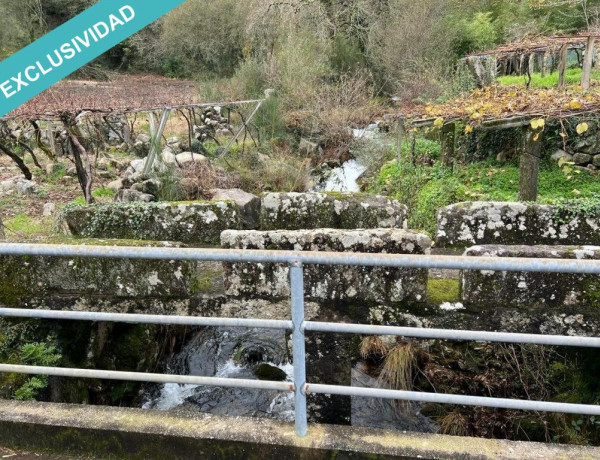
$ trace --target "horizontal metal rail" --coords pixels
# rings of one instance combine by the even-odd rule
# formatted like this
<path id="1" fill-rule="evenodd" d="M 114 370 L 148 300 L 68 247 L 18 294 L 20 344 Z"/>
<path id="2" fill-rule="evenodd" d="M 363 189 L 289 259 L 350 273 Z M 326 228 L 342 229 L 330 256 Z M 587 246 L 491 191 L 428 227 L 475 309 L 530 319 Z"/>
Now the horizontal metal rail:
<path id="1" fill-rule="evenodd" d="M 600 348 L 600 338 L 592 337 L 530 334 L 442 329 L 368 325 L 345 323 L 338 323 L 305 321 L 302 327 L 303 331 L 341 333 L 380 336 L 386 335 L 422 339 L 429 339 L 527 344 L 532 344 L 550 346 L 567 346 L 593 348 Z M 135 324 L 151 324 L 219 327 L 234 327 L 289 330 L 294 328 L 291 320 L 274 320 L 178 316 L 67 311 L 0 308 L 0 317 L 86 321 L 113 322 Z"/>
<path id="2" fill-rule="evenodd" d="M 39 375 L 55 376 L 75 378 L 98 379 L 142 382 L 153 383 L 172 383 L 185 385 L 214 386 L 236 388 L 271 390 L 284 392 L 293 391 L 294 387 L 291 382 L 280 382 L 244 379 L 176 375 L 115 371 L 68 368 L 0 364 L 0 372 Z"/>
<path id="3" fill-rule="evenodd" d="M 531 272 L 589 274 L 600 274 L 600 260 L 542 259 L 495 257 L 478 257 L 423 255 L 342 253 L 336 252 L 317 252 L 252 250 L 189 248 L 136 247 L 69 245 L 10 244 L 4 243 L 0 245 L 0 255 L 21 255 L 42 256 L 163 260 L 216 261 L 235 263 L 271 263 L 292 264 L 297 262 L 306 265 L 335 265 L 441 269 L 450 269 Z"/>
<path id="4" fill-rule="evenodd" d="M 445 404 L 462 405 L 507 409 L 565 413 L 587 415 L 600 415 L 600 406 L 577 404 L 498 398 L 406 391 L 371 388 L 316 384 L 308 383 L 304 385 L 303 393 L 324 394 L 358 397 L 364 397 Z M 0 364 L 0 372 L 36 375 L 44 375 L 77 378 L 129 381 L 152 383 L 172 383 L 186 385 L 211 386 L 291 392 L 295 391 L 295 385 L 291 382 L 280 382 L 240 379 L 160 374 L 114 371 L 47 367 Z"/>
<path id="5" fill-rule="evenodd" d="M 284 320 L 269 320 L 253 319 L 206 317 L 178 316 L 158 315 L 113 313 L 43 310 L 22 309 L 0 308 L 0 317 L 64 320 L 114 322 L 134 324 L 151 324 L 220 327 L 237 327 L 292 330 L 292 322 Z"/>
<path id="6" fill-rule="evenodd" d="M 358 397 L 366 397 L 420 402 L 487 407 L 503 409 L 524 410 L 547 412 L 554 412 L 587 415 L 600 415 L 600 406 L 577 404 L 498 398 L 432 393 L 391 390 L 384 389 L 327 385 L 317 384 L 307 384 L 306 393 L 340 395 Z"/>

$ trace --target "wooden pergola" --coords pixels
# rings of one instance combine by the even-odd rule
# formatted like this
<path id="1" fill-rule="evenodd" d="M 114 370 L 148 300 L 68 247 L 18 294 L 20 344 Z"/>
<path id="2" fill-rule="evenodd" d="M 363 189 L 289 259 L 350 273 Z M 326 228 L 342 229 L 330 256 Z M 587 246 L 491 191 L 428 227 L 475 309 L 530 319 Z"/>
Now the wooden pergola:
<path id="1" fill-rule="evenodd" d="M 518 128 L 522 129 L 523 145 L 519 158 L 519 201 L 534 202 L 538 199 L 539 170 L 540 166 L 545 122 L 540 125 L 534 121 L 541 120 L 539 112 L 505 117 L 490 117 L 482 120 L 475 129 L 492 131 Z M 467 118 L 453 117 L 447 119 L 440 123 L 441 118 L 408 118 L 401 113 L 398 123 L 398 140 L 397 161 L 401 163 L 401 147 L 403 139 L 408 136 L 411 141 L 411 162 L 416 163 L 414 147 L 415 131 L 422 128 L 439 127 L 441 147 L 441 162 L 448 167 L 452 167 L 455 160 L 457 129 L 459 123 L 467 124 L 471 121 Z M 565 119 L 573 117 L 589 116 L 593 113 L 598 113 L 598 110 L 592 111 L 586 109 L 548 117 L 556 119 Z"/>
<path id="2" fill-rule="evenodd" d="M 170 115 L 176 111 L 184 117 L 188 125 L 190 144 L 197 110 L 218 106 L 240 114 L 242 126 L 237 133 L 232 133 L 232 137 L 224 148 L 222 154 L 227 153 L 242 134 L 248 132 L 248 125 L 266 99 L 206 103 L 201 101 L 201 96 L 196 83 L 191 81 L 175 80 L 154 76 L 115 75 L 114 79 L 106 81 L 63 80 L 0 119 L 0 125 L 14 122 L 32 125 L 35 131 L 35 139 L 38 146 L 51 158 L 55 157 L 54 145 L 55 129 L 66 130 L 70 149 L 74 157 L 78 178 L 87 202 L 92 202 L 91 187 L 93 176 L 89 156 L 85 148 L 84 136 L 78 125 L 82 120 L 91 119 L 104 121 L 112 129 L 109 117 L 137 114 L 147 116 L 150 133 L 150 150 L 144 168 L 144 173 L 149 173 L 154 163 L 162 151 L 162 138 Z M 0 140 L 0 153 L 4 153 L 13 159 L 25 173 L 27 169 L 18 156 L 4 145 Z M 234 108 L 241 105 L 250 105 L 255 107 L 247 118 Z M 43 145 L 40 121 L 45 123 L 50 147 Z M 35 157 L 32 150 L 17 139 L 11 139 L 25 148 Z M 273 92 L 267 89 L 266 98 Z"/>
<path id="3" fill-rule="evenodd" d="M 560 35 L 545 37 L 527 38 L 522 41 L 508 44 L 487 51 L 469 54 L 463 59 L 474 73 L 480 86 L 487 83 L 482 75 L 481 60 L 492 60 L 491 68 L 497 73 L 499 68 L 505 75 L 514 72 L 520 75 L 530 75 L 534 72 L 537 64 L 543 77 L 548 71 L 548 64 L 549 60 L 556 64 L 559 75 L 558 87 L 564 87 L 569 50 L 575 50 L 584 56 L 581 63 L 582 69 L 581 85 L 585 91 L 590 88 L 590 78 L 595 54 L 595 42 L 600 36 L 600 30 L 589 30 L 575 35 L 566 36 Z"/>

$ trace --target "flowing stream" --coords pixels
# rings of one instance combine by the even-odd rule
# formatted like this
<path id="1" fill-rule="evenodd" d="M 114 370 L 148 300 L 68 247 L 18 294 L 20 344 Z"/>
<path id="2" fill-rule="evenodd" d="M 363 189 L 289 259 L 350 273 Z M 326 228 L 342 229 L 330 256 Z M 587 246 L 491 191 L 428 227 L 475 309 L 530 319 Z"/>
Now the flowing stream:
<path id="1" fill-rule="evenodd" d="M 258 380 L 257 373 L 263 372 L 262 376 L 268 380 L 280 380 L 293 381 L 293 366 L 288 362 L 285 332 L 281 331 L 233 328 L 206 328 L 197 333 L 181 352 L 172 359 L 168 366 L 168 372 L 187 375 L 248 379 Z M 142 408 L 149 409 L 168 410 L 177 409 L 234 416 L 266 417 L 289 421 L 294 420 L 293 394 L 249 389 L 209 387 L 192 385 L 164 384 L 151 389 L 147 392 Z"/>

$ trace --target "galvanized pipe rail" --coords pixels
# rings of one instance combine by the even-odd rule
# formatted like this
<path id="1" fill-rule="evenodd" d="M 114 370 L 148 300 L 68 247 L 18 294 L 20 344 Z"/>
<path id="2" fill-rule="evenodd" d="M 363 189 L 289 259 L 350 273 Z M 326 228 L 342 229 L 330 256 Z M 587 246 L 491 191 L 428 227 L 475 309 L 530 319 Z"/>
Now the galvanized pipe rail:
<path id="1" fill-rule="evenodd" d="M 215 261 L 238 263 L 281 263 L 290 265 L 292 320 L 272 320 L 106 313 L 95 312 L 57 311 L 0 308 L 0 317 L 117 322 L 131 323 L 264 328 L 292 330 L 294 382 L 279 382 L 97 370 L 56 368 L 0 364 L 0 372 L 121 380 L 160 383 L 172 383 L 257 389 L 294 392 L 296 433 L 299 437 L 307 434 L 306 393 L 316 393 L 477 406 L 522 410 L 543 411 L 590 415 L 600 415 L 600 406 L 431 393 L 312 384 L 306 382 L 305 331 L 375 335 L 391 335 L 426 339 L 459 340 L 600 348 L 600 338 L 433 329 L 305 321 L 303 269 L 304 264 L 398 267 L 559 273 L 600 274 L 600 260 L 578 260 L 412 255 L 269 251 L 256 251 L 213 249 L 117 247 L 68 245 L 0 244 L 0 255 L 11 255 L 168 260 Z"/>

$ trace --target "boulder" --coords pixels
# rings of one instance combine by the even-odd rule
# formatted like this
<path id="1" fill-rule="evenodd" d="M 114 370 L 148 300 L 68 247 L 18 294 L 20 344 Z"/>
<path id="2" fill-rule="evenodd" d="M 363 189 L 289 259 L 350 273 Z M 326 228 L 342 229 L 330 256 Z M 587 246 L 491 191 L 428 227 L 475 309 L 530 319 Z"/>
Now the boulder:
<path id="1" fill-rule="evenodd" d="M 587 154 L 583 153 L 577 153 L 573 155 L 573 162 L 577 165 L 585 165 L 589 164 L 592 160 L 593 159 L 592 155 Z"/>
<path id="2" fill-rule="evenodd" d="M 57 207 L 55 203 L 46 203 L 43 208 L 43 216 L 45 217 L 49 217 L 55 215 L 57 210 Z"/>
<path id="3" fill-rule="evenodd" d="M 16 189 L 16 179 L 9 179 L 0 182 L 0 193 L 10 193 Z"/>
<path id="4" fill-rule="evenodd" d="M 127 203 L 136 202 L 147 202 L 147 203 L 156 201 L 156 197 L 150 194 L 145 193 L 137 190 L 133 189 L 121 189 L 115 197 L 115 202 L 129 202 Z M 137 183 L 133 186 L 138 185 Z"/>
<path id="5" fill-rule="evenodd" d="M 560 308 L 566 312 L 570 308 L 577 313 L 582 314 L 585 308 L 592 308 L 597 311 L 600 306 L 600 276 L 592 275 L 522 272 L 475 271 L 462 271 L 461 280 L 463 303 L 467 308 L 479 310 L 486 307 L 495 308 Z M 550 246 L 544 245 L 534 246 L 512 245 L 485 245 L 469 248 L 464 254 L 468 257 L 508 257 L 554 259 L 569 259 L 578 260 L 591 259 L 596 260 L 600 259 L 600 246 L 566 246 L 562 245 Z"/>
<path id="6" fill-rule="evenodd" d="M 595 155 L 593 158 L 593 163 L 596 167 L 600 167 L 600 155 Z"/>
<path id="7" fill-rule="evenodd" d="M 236 203 L 239 208 L 242 227 L 247 230 L 253 230 L 259 228 L 260 222 L 261 199 L 257 196 L 236 188 L 237 189 L 213 189 L 209 191 L 209 193 L 213 200 L 222 201 L 230 200 Z"/>
<path id="8" fill-rule="evenodd" d="M 37 194 L 38 188 L 35 183 L 29 180 L 24 179 L 20 179 L 16 184 L 16 191 L 18 195 L 27 196 L 31 196 Z"/>
<path id="9" fill-rule="evenodd" d="M 189 152 L 184 152 L 176 155 L 176 160 L 177 164 L 183 168 L 196 164 L 200 164 L 208 161 L 206 157 L 200 154 Z"/>
<path id="10" fill-rule="evenodd" d="M 560 244 L 575 245 L 600 245 L 600 215 L 593 212 L 578 211 L 567 206 L 558 206 L 504 202 L 463 202 L 440 209 L 437 216 L 438 223 L 437 240 L 437 247 L 454 247 L 465 248 L 472 245 L 491 244 L 518 245 Z"/>
<path id="11" fill-rule="evenodd" d="M 141 133 L 136 136 L 136 142 L 140 142 L 145 144 L 149 144 L 151 142 L 151 138 L 148 134 L 142 133 Z"/>
<path id="12" fill-rule="evenodd" d="M 162 300 L 172 298 L 186 298 L 190 296 L 196 274 L 196 266 L 194 262 L 174 261 L 121 259 L 71 258 L 48 256 L 39 257 L 19 256 L 0 256 L 0 305 L 25 308 L 30 299 L 41 299 L 47 304 L 52 298 L 63 299 L 70 296 L 80 298 L 158 298 Z M 104 240 L 76 240 L 70 241 L 70 244 L 92 245 L 129 246 L 148 246 L 155 247 L 168 246 L 173 247 L 174 243 L 145 242 Z"/>
<path id="13" fill-rule="evenodd" d="M 172 166 L 177 165 L 177 161 L 176 156 L 172 151 L 172 150 L 168 148 L 162 151 L 161 158 L 163 163 L 168 166 Z"/>
<path id="14" fill-rule="evenodd" d="M 114 192 L 118 192 L 125 187 L 123 179 L 117 179 L 107 184 L 107 188 L 116 191 Z"/>
<path id="15" fill-rule="evenodd" d="M 317 229 L 297 231 L 224 231 L 220 237 L 223 248 L 273 250 L 383 253 L 390 254 L 430 254 L 431 240 L 427 235 L 415 232 L 391 229 L 356 230 Z M 425 299 L 428 274 L 427 269 L 373 267 L 306 265 L 304 272 L 306 298 L 326 300 L 357 300 L 381 302 L 420 301 Z M 237 264 L 225 263 L 225 289 L 229 296 L 253 296 L 286 297 L 290 295 L 289 276 L 289 266 L 284 264 Z"/>
<path id="16" fill-rule="evenodd" d="M 62 218 L 74 236 L 101 238 L 132 239 L 158 241 L 177 241 L 189 244 L 202 245 L 219 245 L 221 232 L 227 229 L 239 229 L 241 225 L 237 204 L 231 202 L 216 202 L 199 201 L 180 203 L 116 203 L 100 205 L 78 206 L 68 206 L 62 210 Z"/>
<path id="17" fill-rule="evenodd" d="M 144 167 L 148 157 L 144 157 L 144 158 L 132 160 L 130 164 L 131 168 L 133 168 L 134 172 L 141 173 L 143 172 Z"/>
<path id="18" fill-rule="evenodd" d="M 389 228 L 406 228 L 407 222 L 407 207 L 396 201 L 382 196 L 365 194 L 323 193 L 269 193 L 263 196 L 261 211 L 261 230 L 278 230 L 283 229 L 292 230 L 326 228 L 350 229 Z"/>

